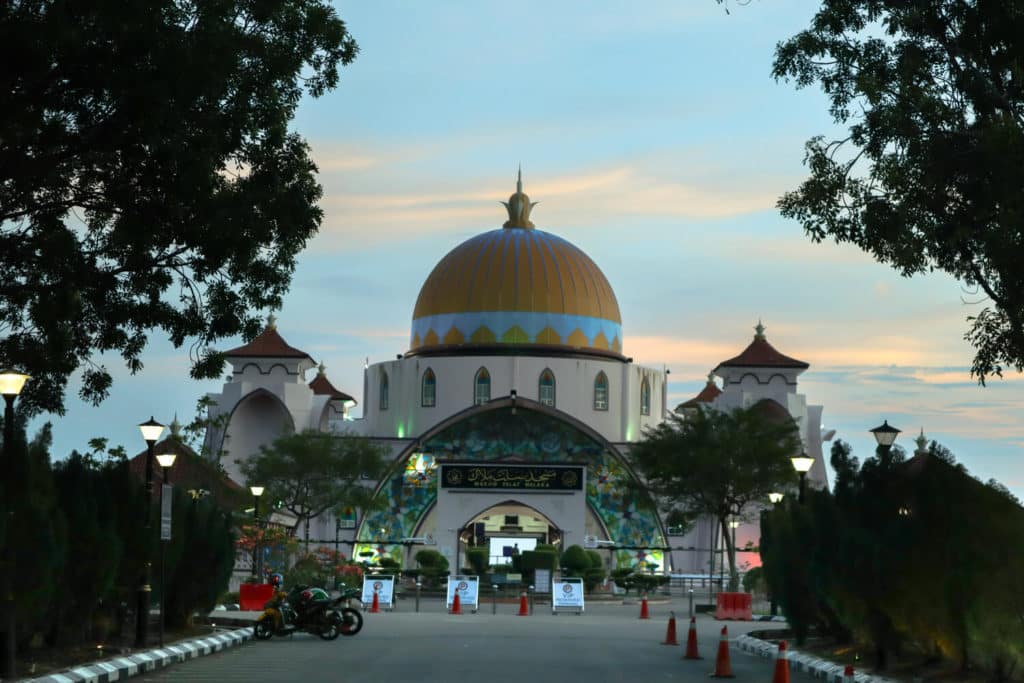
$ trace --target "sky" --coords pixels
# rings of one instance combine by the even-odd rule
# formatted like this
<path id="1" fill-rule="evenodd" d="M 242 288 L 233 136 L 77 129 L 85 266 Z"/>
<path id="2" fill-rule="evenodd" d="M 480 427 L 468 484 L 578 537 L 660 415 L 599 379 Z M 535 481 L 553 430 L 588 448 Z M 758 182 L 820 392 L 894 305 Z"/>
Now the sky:
<path id="1" fill-rule="evenodd" d="M 625 354 L 642 365 L 671 368 L 670 403 L 686 400 L 701 390 L 712 367 L 745 349 L 760 318 L 777 350 L 811 364 L 798 383 L 810 404 L 824 404 L 824 424 L 866 458 L 875 448 L 869 429 L 885 421 L 905 431 L 897 442 L 910 449 L 919 430 L 948 447 L 976 477 L 999 480 L 1024 498 L 1024 436 L 1019 423 L 1024 397 L 1019 373 L 979 386 L 968 374 L 973 351 L 963 339 L 967 318 L 981 308 L 959 282 L 940 272 L 907 280 L 850 245 L 814 244 L 773 206 L 805 177 L 804 142 L 814 135 L 838 136 L 821 92 L 770 78 L 774 46 L 806 26 L 817 4 L 806 0 L 757 0 L 725 10 L 713 0 L 516 2 L 363 0 L 335 4 L 361 49 L 332 93 L 302 102 L 293 125 L 311 144 L 324 190 L 324 223 L 300 257 L 290 292 L 278 314 L 278 330 L 290 344 L 323 361 L 333 385 L 361 400 L 363 361 L 384 361 L 406 351 L 415 296 L 436 262 L 467 237 L 501 226 L 507 215 L 499 203 L 514 191 L 516 170 L 522 164 L 524 189 L 538 205 L 531 216 L 538 227 L 570 240 L 598 263 L 616 292 L 622 315 Z M 188 378 L 188 354 L 154 335 L 144 355 L 144 372 L 131 377 L 115 357 L 103 359 L 116 378 L 110 397 L 97 408 L 76 401 L 78 378 L 72 380 L 66 416 L 53 419 L 55 458 L 102 436 L 134 453 L 145 447 L 136 425 L 149 418 L 191 420 L 197 399 L 222 385 Z M 243 342 L 224 340 L 225 351 Z"/>

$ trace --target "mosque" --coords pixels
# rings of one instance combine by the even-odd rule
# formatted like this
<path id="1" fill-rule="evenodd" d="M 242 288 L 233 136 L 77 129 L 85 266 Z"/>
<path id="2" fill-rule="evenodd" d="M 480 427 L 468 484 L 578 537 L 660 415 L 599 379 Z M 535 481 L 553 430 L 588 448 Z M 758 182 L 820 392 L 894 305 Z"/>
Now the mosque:
<path id="1" fill-rule="evenodd" d="M 361 560 L 389 555 L 413 567 L 412 555 L 425 544 L 445 554 L 453 571 L 464 565 L 466 547 L 489 544 L 496 564 L 511 545 L 527 550 L 538 542 L 600 549 L 609 567 L 637 565 L 680 573 L 707 573 L 711 551 L 718 541 L 709 520 L 678 536 L 654 510 L 632 504 L 623 493 L 625 483 L 636 476 L 628 463 L 628 451 L 647 427 L 656 426 L 670 410 L 705 405 L 723 409 L 755 405 L 795 421 L 807 453 L 815 462 L 808 476 L 810 485 L 827 485 L 822 451 L 821 406 L 810 405 L 798 391 L 798 376 L 810 366 L 774 350 L 759 322 L 750 345 L 712 370 L 706 387 L 693 399 L 673 408 L 668 405 L 668 370 L 644 366 L 623 355 L 624 341 L 619 305 L 611 285 L 595 262 L 569 241 L 535 227 L 520 175 L 515 193 L 504 203 L 509 217 L 502 227 L 471 237 L 444 256 L 426 278 L 414 305 L 408 352 L 393 359 L 364 367 L 362 418 L 351 419 L 355 398 L 335 388 L 311 356 L 287 344 L 271 318 L 265 330 L 250 342 L 225 354 L 233 369 L 220 393 L 210 395 L 209 417 L 224 420 L 206 435 L 209 452 L 228 451 L 223 463 L 228 476 L 243 485 L 238 464 L 286 429 L 346 432 L 368 437 L 385 449 L 392 465 L 383 479 L 372 484 L 383 504 L 365 514 L 358 510 L 314 521 L 313 538 L 341 538 Z M 744 524 L 738 531 L 738 546 L 757 541 L 757 524 Z"/>

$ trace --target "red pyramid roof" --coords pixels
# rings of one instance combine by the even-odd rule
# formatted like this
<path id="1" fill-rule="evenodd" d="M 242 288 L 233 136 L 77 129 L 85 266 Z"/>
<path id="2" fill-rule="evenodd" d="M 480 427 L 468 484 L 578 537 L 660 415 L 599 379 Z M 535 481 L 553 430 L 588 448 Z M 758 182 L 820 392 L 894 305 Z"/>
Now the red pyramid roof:
<path id="1" fill-rule="evenodd" d="M 170 481 L 176 487 L 187 488 L 203 488 L 212 492 L 215 500 L 224 507 L 235 507 L 247 498 L 245 489 L 221 472 L 212 464 L 197 454 L 174 433 L 154 445 L 154 455 L 174 452 L 178 456 L 170 472 Z M 147 450 L 144 450 L 128 461 L 129 470 L 140 480 L 144 482 Z M 153 469 L 153 499 L 158 498 L 160 487 L 163 483 L 162 469 L 154 458 Z"/>
<path id="2" fill-rule="evenodd" d="M 351 401 L 355 403 L 355 399 L 351 396 L 335 388 L 327 378 L 325 374 L 321 371 L 317 375 L 309 384 L 315 395 L 328 395 L 333 400 Z"/>
<path id="3" fill-rule="evenodd" d="M 269 326 L 249 343 L 224 353 L 228 357 L 262 357 L 285 358 L 303 358 L 312 360 L 308 354 L 288 345 L 276 330 L 275 326 Z"/>
<path id="4" fill-rule="evenodd" d="M 718 367 L 768 367 L 808 369 L 810 364 L 787 356 L 775 349 L 767 340 L 764 335 L 764 327 L 759 323 L 755 329 L 757 332 L 753 340 L 743 352 L 735 357 L 720 363 Z"/>
<path id="5" fill-rule="evenodd" d="M 707 384 L 702 389 L 695 397 L 678 405 L 676 410 L 695 406 L 700 403 L 712 403 L 722 392 L 715 383 L 712 376 L 709 376 Z"/>

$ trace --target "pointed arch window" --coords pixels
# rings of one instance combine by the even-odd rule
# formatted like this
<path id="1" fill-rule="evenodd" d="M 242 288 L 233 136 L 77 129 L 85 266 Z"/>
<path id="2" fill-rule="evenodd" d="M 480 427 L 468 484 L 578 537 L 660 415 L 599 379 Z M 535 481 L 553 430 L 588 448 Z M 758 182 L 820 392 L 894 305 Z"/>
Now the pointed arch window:
<path id="1" fill-rule="evenodd" d="M 539 379 L 538 394 L 539 402 L 544 405 L 551 407 L 555 407 L 556 388 L 554 373 L 549 369 L 545 369 L 541 374 Z"/>
<path id="2" fill-rule="evenodd" d="M 379 389 L 379 407 L 381 411 L 387 410 L 389 406 L 389 379 L 387 373 L 382 371 Z"/>
<path id="3" fill-rule="evenodd" d="M 645 377 L 642 381 L 640 391 L 640 411 L 642 415 L 650 415 L 650 408 L 651 394 L 649 380 Z"/>
<path id="4" fill-rule="evenodd" d="M 608 400 L 609 390 L 608 379 L 605 373 L 601 370 L 596 377 L 594 383 L 594 410 L 604 411 L 608 410 Z"/>
<path id="5" fill-rule="evenodd" d="M 423 375 L 421 385 L 421 407 L 434 407 L 436 404 L 436 376 L 432 369 L 428 368 Z"/>
<path id="6" fill-rule="evenodd" d="M 486 368 L 481 367 L 477 372 L 474 381 L 474 405 L 480 405 L 490 401 L 491 395 L 491 376 Z"/>

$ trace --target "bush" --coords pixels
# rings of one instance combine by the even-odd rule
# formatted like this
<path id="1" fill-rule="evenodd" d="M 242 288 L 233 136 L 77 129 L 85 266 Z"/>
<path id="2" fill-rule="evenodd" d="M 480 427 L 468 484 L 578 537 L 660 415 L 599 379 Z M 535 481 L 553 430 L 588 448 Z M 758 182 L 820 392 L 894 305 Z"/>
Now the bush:
<path id="1" fill-rule="evenodd" d="M 425 569 L 443 567 L 446 573 L 448 568 L 448 561 L 439 551 L 427 548 L 418 551 L 415 556 L 415 560 L 420 567 Z"/>
<path id="2" fill-rule="evenodd" d="M 763 594 L 767 592 L 767 585 L 765 579 L 764 571 L 763 567 L 757 567 L 747 571 L 743 578 L 743 590 L 749 593 L 754 593 Z"/>
<path id="3" fill-rule="evenodd" d="M 479 547 L 481 548 L 469 548 L 466 552 L 466 558 L 467 562 L 470 566 L 470 572 L 479 576 L 483 576 L 487 573 L 489 558 L 489 548 Z"/>
<path id="4" fill-rule="evenodd" d="M 578 545 L 572 545 L 561 555 L 561 565 L 563 569 L 570 576 L 582 577 L 585 571 L 591 567 L 591 561 L 582 547 Z"/>
<path id="5" fill-rule="evenodd" d="M 397 573 L 401 570 L 401 563 L 398 559 L 388 555 L 383 555 L 377 558 L 377 565 L 381 571 Z"/>
<path id="6" fill-rule="evenodd" d="M 606 577 L 606 573 L 603 567 L 591 567 L 583 571 L 583 577 L 585 588 L 588 592 L 593 592 L 596 587 L 602 583 Z"/>

